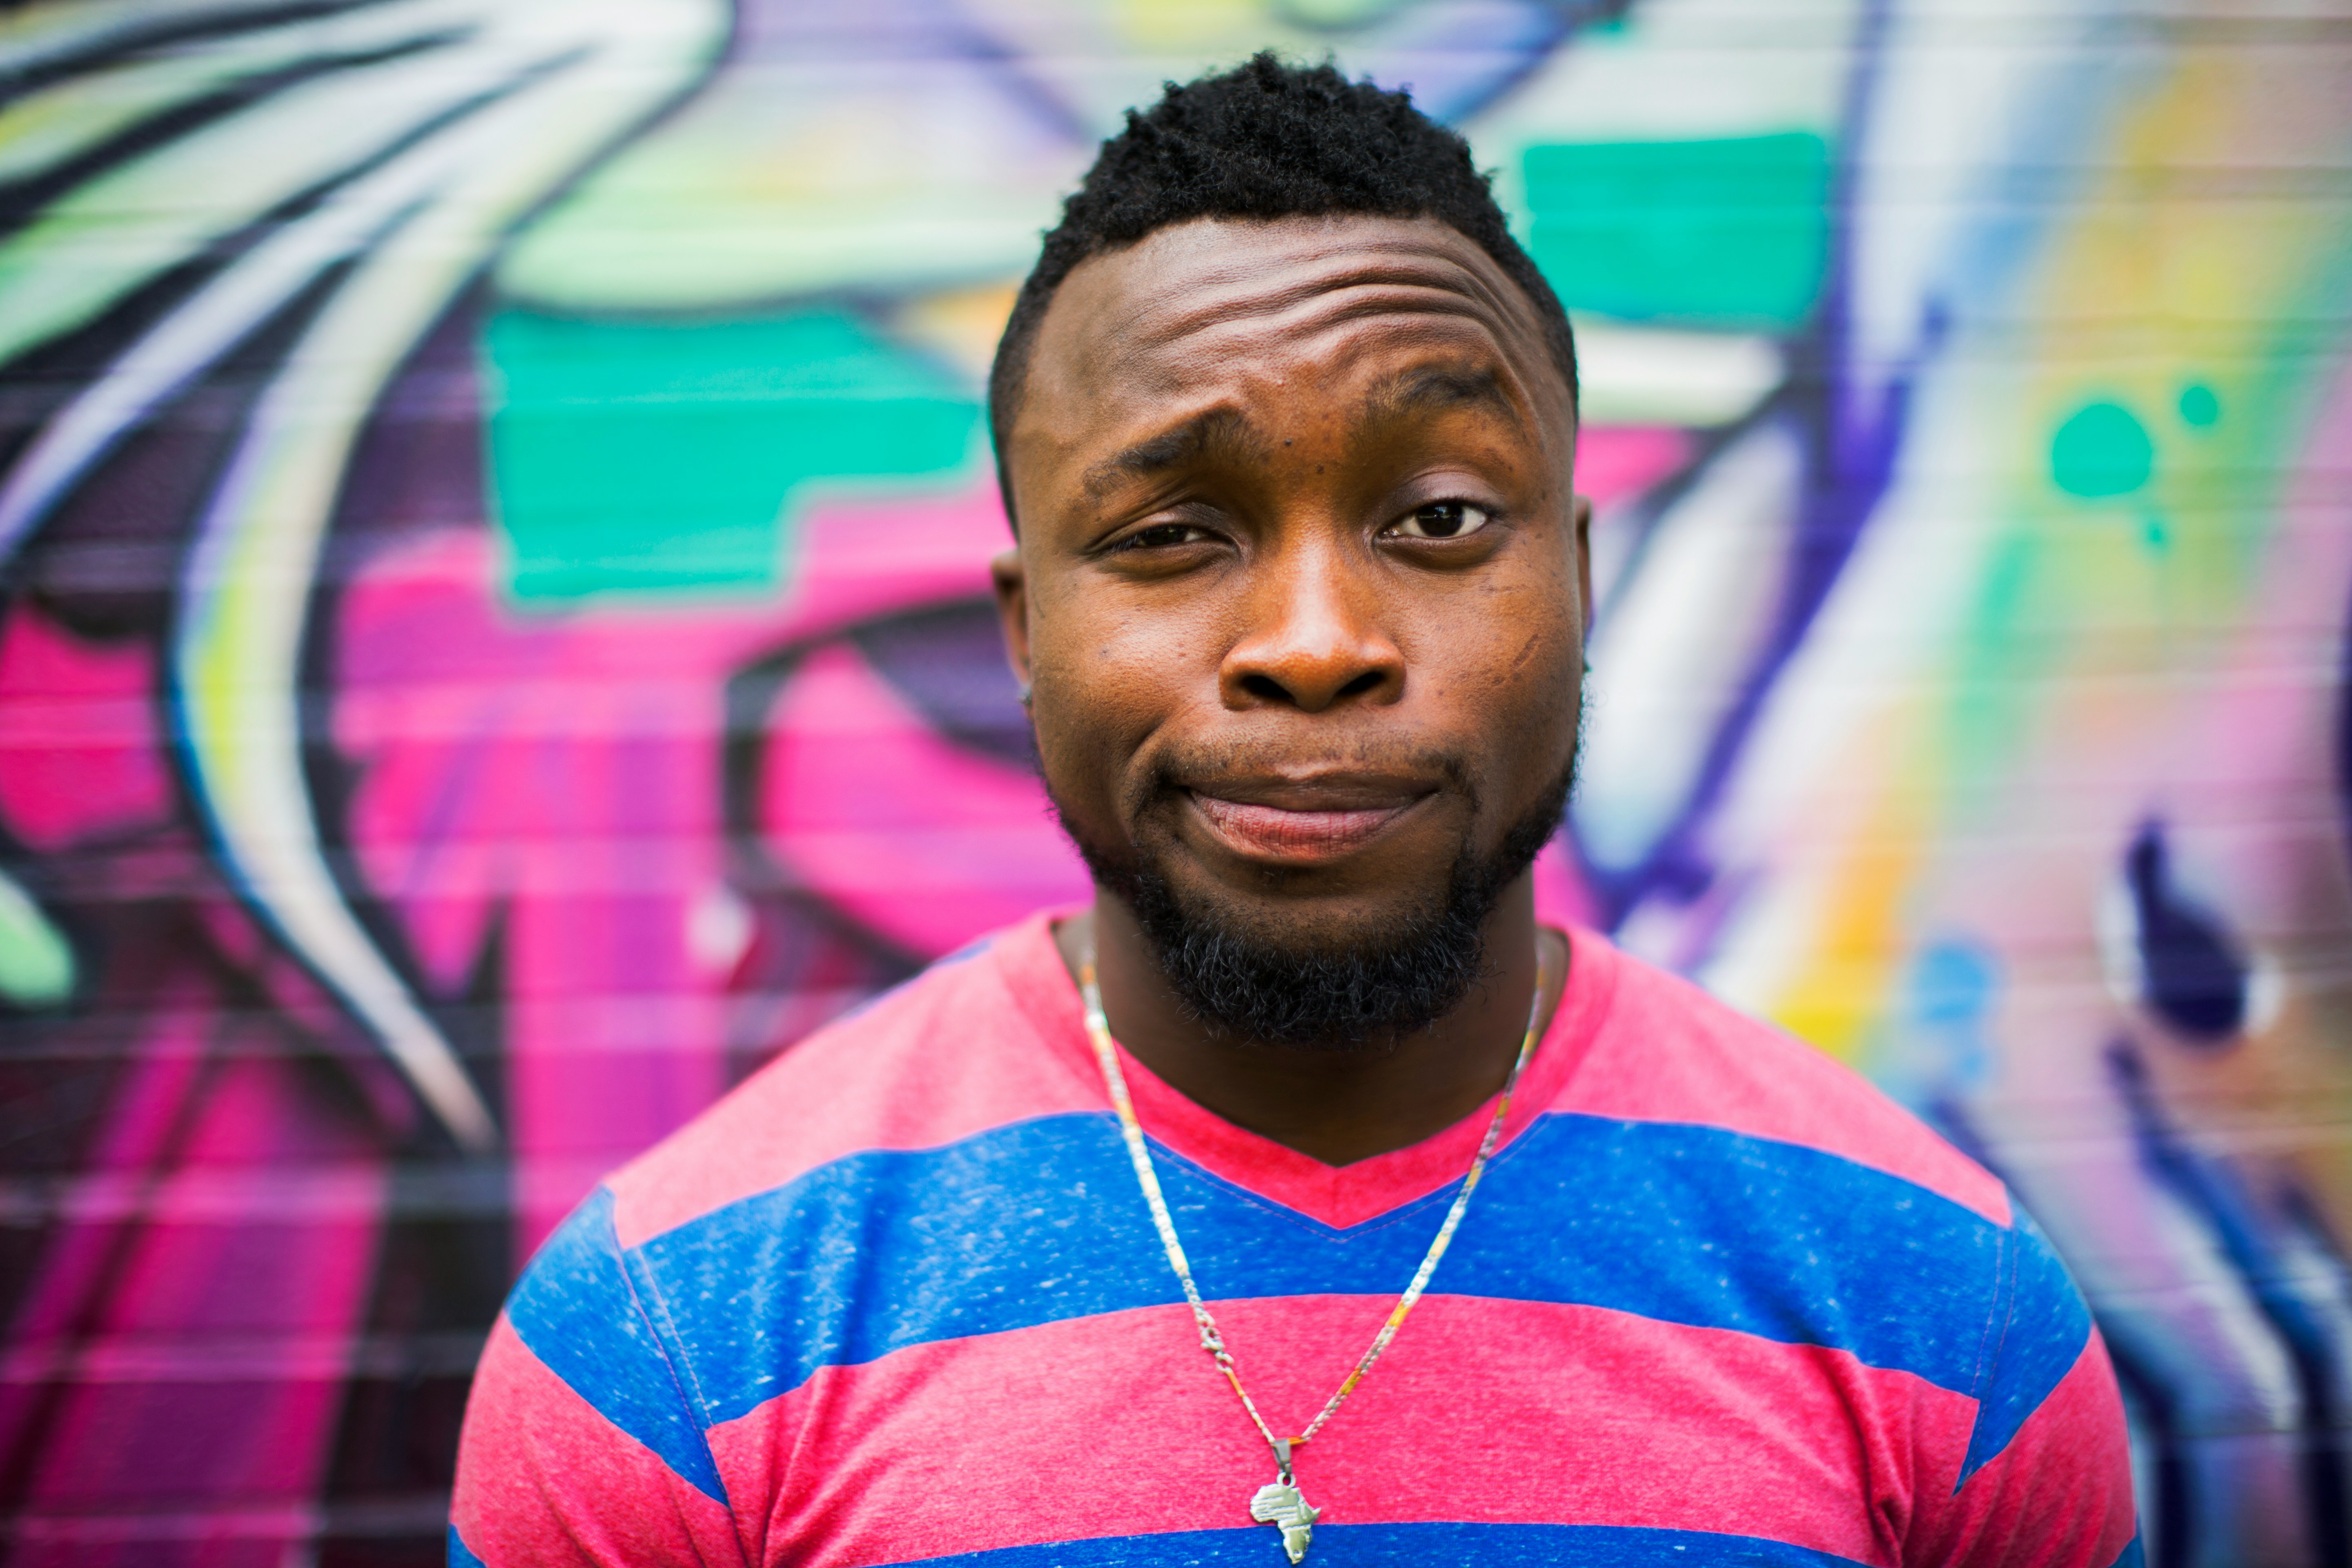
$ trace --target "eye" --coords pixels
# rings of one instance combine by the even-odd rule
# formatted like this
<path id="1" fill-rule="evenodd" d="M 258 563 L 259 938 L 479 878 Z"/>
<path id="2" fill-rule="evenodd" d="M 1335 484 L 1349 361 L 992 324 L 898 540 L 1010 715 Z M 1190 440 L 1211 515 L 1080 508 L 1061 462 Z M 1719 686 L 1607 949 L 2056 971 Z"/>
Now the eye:
<path id="1" fill-rule="evenodd" d="M 1213 537 L 1207 530 L 1190 523 L 1170 522 L 1146 527 L 1118 542 L 1115 548 L 1120 551 L 1160 549 L 1205 542 Z"/>
<path id="2" fill-rule="evenodd" d="M 1395 536 L 1422 539 L 1454 539 L 1476 532 L 1493 520 L 1494 513 L 1484 508 L 1460 500 L 1444 500 L 1423 505 L 1392 526 L 1390 531 Z"/>

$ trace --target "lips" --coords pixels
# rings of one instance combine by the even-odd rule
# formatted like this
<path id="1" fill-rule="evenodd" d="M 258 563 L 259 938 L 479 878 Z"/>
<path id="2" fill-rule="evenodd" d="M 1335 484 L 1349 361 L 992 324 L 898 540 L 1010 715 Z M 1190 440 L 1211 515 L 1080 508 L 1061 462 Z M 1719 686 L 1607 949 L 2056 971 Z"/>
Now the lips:
<path id="1" fill-rule="evenodd" d="M 1428 792 L 1384 782 L 1375 784 L 1351 783 L 1314 786 L 1277 785 L 1194 787 L 1187 793 L 1203 820 L 1236 853 L 1249 858 L 1300 864 L 1334 859 L 1360 848 L 1412 809 Z M 1257 798 L 1233 798 L 1244 792 Z"/>

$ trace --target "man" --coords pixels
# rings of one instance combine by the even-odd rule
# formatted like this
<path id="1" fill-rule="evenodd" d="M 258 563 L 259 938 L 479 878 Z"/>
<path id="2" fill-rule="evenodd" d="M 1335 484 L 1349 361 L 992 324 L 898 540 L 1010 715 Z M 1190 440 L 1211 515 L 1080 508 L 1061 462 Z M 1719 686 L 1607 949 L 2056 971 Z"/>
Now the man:
<path id="1" fill-rule="evenodd" d="M 1998 1183 L 1835 1064 L 1582 934 L 1539 928 L 1528 872 L 1570 789 L 1590 584 L 1572 474 L 1576 384 L 1568 323 L 1454 138 L 1391 93 L 1265 58 L 1170 93 L 1107 145 L 1023 292 L 999 353 L 991 410 L 1016 546 L 995 569 L 1013 660 L 1025 685 L 1046 784 L 1099 889 L 1091 910 L 1020 925 L 815 1036 L 597 1193 L 534 1260 L 486 1352 L 468 1415 L 450 1548 L 457 1563 L 752 1563 L 850 1568 L 950 1557 L 1015 1565 L 1190 1563 L 2107 1564 L 2137 1559 L 2121 1413 L 2105 1352 L 2060 1265 Z"/>

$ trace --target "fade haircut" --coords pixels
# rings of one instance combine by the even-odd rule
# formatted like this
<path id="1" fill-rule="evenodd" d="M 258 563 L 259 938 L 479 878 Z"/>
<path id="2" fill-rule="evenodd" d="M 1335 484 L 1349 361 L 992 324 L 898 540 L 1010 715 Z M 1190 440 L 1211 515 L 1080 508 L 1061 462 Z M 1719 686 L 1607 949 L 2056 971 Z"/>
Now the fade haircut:
<path id="1" fill-rule="evenodd" d="M 1575 401 L 1578 377 L 1570 326 L 1558 298 L 1508 227 L 1464 139 L 1413 107 L 1407 93 L 1347 80 L 1331 65 L 1293 66 L 1265 50 L 1237 68 L 1182 85 L 1171 82 L 1149 111 L 1128 110 L 1125 131 L 1106 141 L 1019 292 L 995 356 L 989 384 L 992 433 L 1006 515 L 1015 524 L 1006 446 L 1039 328 L 1058 286 L 1084 260 L 1133 245 L 1160 229 L 1203 218 L 1276 219 L 1343 216 L 1438 219 L 1483 248 L 1533 302 L 1546 328 L 1547 345 Z"/>

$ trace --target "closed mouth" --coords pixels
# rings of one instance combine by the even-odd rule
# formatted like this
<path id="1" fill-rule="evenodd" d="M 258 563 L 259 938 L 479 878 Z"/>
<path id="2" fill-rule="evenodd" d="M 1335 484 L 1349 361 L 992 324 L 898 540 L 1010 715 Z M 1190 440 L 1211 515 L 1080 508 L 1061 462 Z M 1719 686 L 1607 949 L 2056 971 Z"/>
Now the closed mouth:
<path id="1" fill-rule="evenodd" d="M 1198 786 L 1185 792 L 1205 824 L 1234 852 L 1247 858 L 1302 864 L 1334 859 L 1354 851 L 1380 835 L 1433 793 L 1426 789 L 1400 786 L 1392 781 L 1345 780 L 1304 784 L 1248 784 L 1223 795 Z"/>

